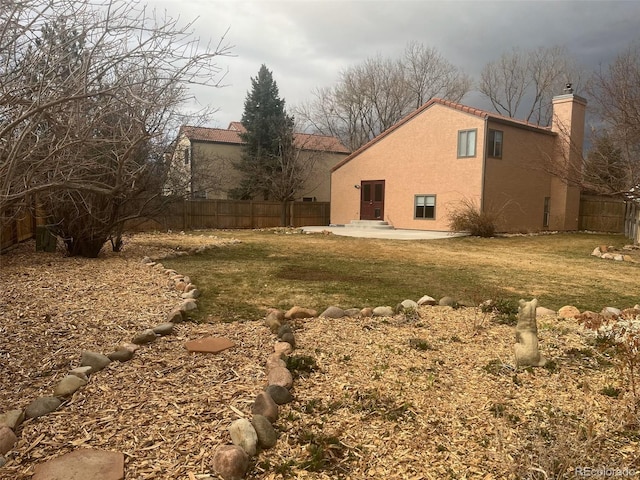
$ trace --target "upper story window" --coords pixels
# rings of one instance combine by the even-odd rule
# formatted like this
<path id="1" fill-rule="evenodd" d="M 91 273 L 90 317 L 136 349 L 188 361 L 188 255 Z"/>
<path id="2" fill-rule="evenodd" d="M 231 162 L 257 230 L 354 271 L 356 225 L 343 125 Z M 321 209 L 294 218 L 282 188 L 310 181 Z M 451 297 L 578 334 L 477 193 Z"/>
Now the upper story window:
<path id="1" fill-rule="evenodd" d="M 476 154 L 476 136 L 477 130 L 473 129 L 474 130 L 462 130 L 458 132 L 458 158 L 467 157 L 474 157 Z"/>
<path id="2" fill-rule="evenodd" d="M 502 158 L 503 142 L 503 131 L 488 129 L 487 150 L 487 156 L 495 158 Z"/>
<path id="3" fill-rule="evenodd" d="M 190 163 L 191 155 L 191 149 L 192 148 L 188 147 L 183 150 L 184 162 L 184 164 L 187 165 Z"/>

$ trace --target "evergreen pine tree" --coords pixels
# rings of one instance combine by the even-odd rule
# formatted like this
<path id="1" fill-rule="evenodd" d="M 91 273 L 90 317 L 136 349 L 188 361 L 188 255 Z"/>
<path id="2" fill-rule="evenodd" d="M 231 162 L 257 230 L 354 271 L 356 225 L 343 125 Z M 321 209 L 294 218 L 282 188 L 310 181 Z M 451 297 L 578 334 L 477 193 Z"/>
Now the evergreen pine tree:
<path id="1" fill-rule="evenodd" d="M 260 196 L 265 200 L 273 199 L 280 200 L 272 191 L 272 180 L 279 175 L 281 167 L 280 159 L 284 149 L 289 149 L 293 142 L 293 118 L 286 113 L 284 100 L 280 98 L 277 85 L 273 78 L 272 73 L 263 63 L 256 78 L 251 78 L 252 88 L 246 98 L 241 122 L 247 131 L 240 136 L 245 143 L 242 159 L 235 167 L 242 172 L 244 177 L 239 187 L 231 192 L 234 198 L 249 199 Z"/>

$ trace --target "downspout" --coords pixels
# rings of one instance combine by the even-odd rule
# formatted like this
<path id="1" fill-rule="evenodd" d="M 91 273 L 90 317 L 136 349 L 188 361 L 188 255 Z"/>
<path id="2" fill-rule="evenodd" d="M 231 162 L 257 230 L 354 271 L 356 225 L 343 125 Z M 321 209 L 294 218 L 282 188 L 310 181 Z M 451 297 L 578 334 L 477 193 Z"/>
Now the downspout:
<path id="1" fill-rule="evenodd" d="M 485 204 L 486 175 L 486 155 L 487 149 L 486 147 L 488 139 L 488 117 L 486 114 L 484 117 L 484 136 L 482 157 L 481 184 L 480 213 L 484 212 Z"/>

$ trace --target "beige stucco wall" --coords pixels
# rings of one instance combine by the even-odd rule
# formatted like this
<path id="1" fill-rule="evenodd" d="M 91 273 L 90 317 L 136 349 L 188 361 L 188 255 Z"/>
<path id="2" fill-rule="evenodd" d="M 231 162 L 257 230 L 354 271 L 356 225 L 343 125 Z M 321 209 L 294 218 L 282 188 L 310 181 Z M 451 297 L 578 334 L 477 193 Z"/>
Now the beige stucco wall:
<path id="1" fill-rule="evenodd" d="M 367 180 L 385 180 L 385 194 L 384 219 L 397 228 L 449 231 L 448 211 L 459 204 L 461 198 L 479 202 L 482 188 L 482 161 L 484 148 L 483 119 L 439 104 L 434 104 L 342 166 L 332 174 L 331 213 L 331 223 L 344 224 L 360 218 L 360 190 L 353 187 Z M 414 195 L 425 195 L 436 194 L 436 219 L 414 219 Z M 469 158 L 457 158 L 458 130 L 477 129 L 476 156 Z"/>
<path id="2" fill-rule="evenodd" d="M 488 128 L 503 131 L 503 153 L 502 158 L 487 157 L 485 171 L 484 205 L 485 211 L 499 213 L 498 227 L 500 231 L 515 232 L 543 231 L 544 201 L 545 197 L 551 197 L 551 207 L 554 207 L 554 196 L 551 192 L 550 177 L 546 165 L 552 157 L 556 136 L 502 124 L 489 122 Z M 549 228 L 554 230 L 559 220 L 552 215 Z"/>
<path id="3" fill-rule="evenodd" d="M 208 199 L 229 199 L 229 191 L 240 184 L 242 177 L 241 172 L 234 168 L 234 164 L 240 161 L 242 154 L 242 145 L 207 142 L 194 142 L 193 150 L 194 180 L 194 190 L 206 190 Z M 328 202 L 330 198 L 330 171 L 333 166 L 345 158 L 346 154 L 327 152 L 304 151 L 299 154 L 302 161 L 312 162 L 313 167 L 310 172 L 303 188 L 298 194 L 296 201 L 305 198 L 312 198 L 316 201 Z"/>

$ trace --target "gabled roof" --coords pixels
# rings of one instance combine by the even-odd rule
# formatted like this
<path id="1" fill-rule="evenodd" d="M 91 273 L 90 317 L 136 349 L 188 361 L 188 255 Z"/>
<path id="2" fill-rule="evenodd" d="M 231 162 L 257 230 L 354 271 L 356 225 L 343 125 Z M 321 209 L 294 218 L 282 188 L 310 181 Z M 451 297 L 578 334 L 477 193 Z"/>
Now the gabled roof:
<path id="1" fill-rule="evenodd" d="M 186 136 L 191 142 L 206 142 L 230 144 L 242 145 L 244 143 L 239 134 L 247 131 L 240 122 L 231 122 L 228 129 L 211 128 L 207 127 L 182 126 L 179 133 Z M 294 133 L 294 144 L 303 150 L 349 154 L 350 152 L 336 137 L 330 136 L 300 133 Z"/>
<path id="2" fill-rule="evenodd" d="M 532 130 L 541 133 L 555 135 L 550 128 L 500 115 L 495 113 L 479 109 L 454 102 L 437 98 L 433 98 L 400 120 L 395 124 L 353 152 L 347 157 L 332 168 L 332 172 L 336 170 L 399 128 L 426 110 L 434 105 L 441 105 L 450 108 L 485 119 L 512 126 Z"/>

